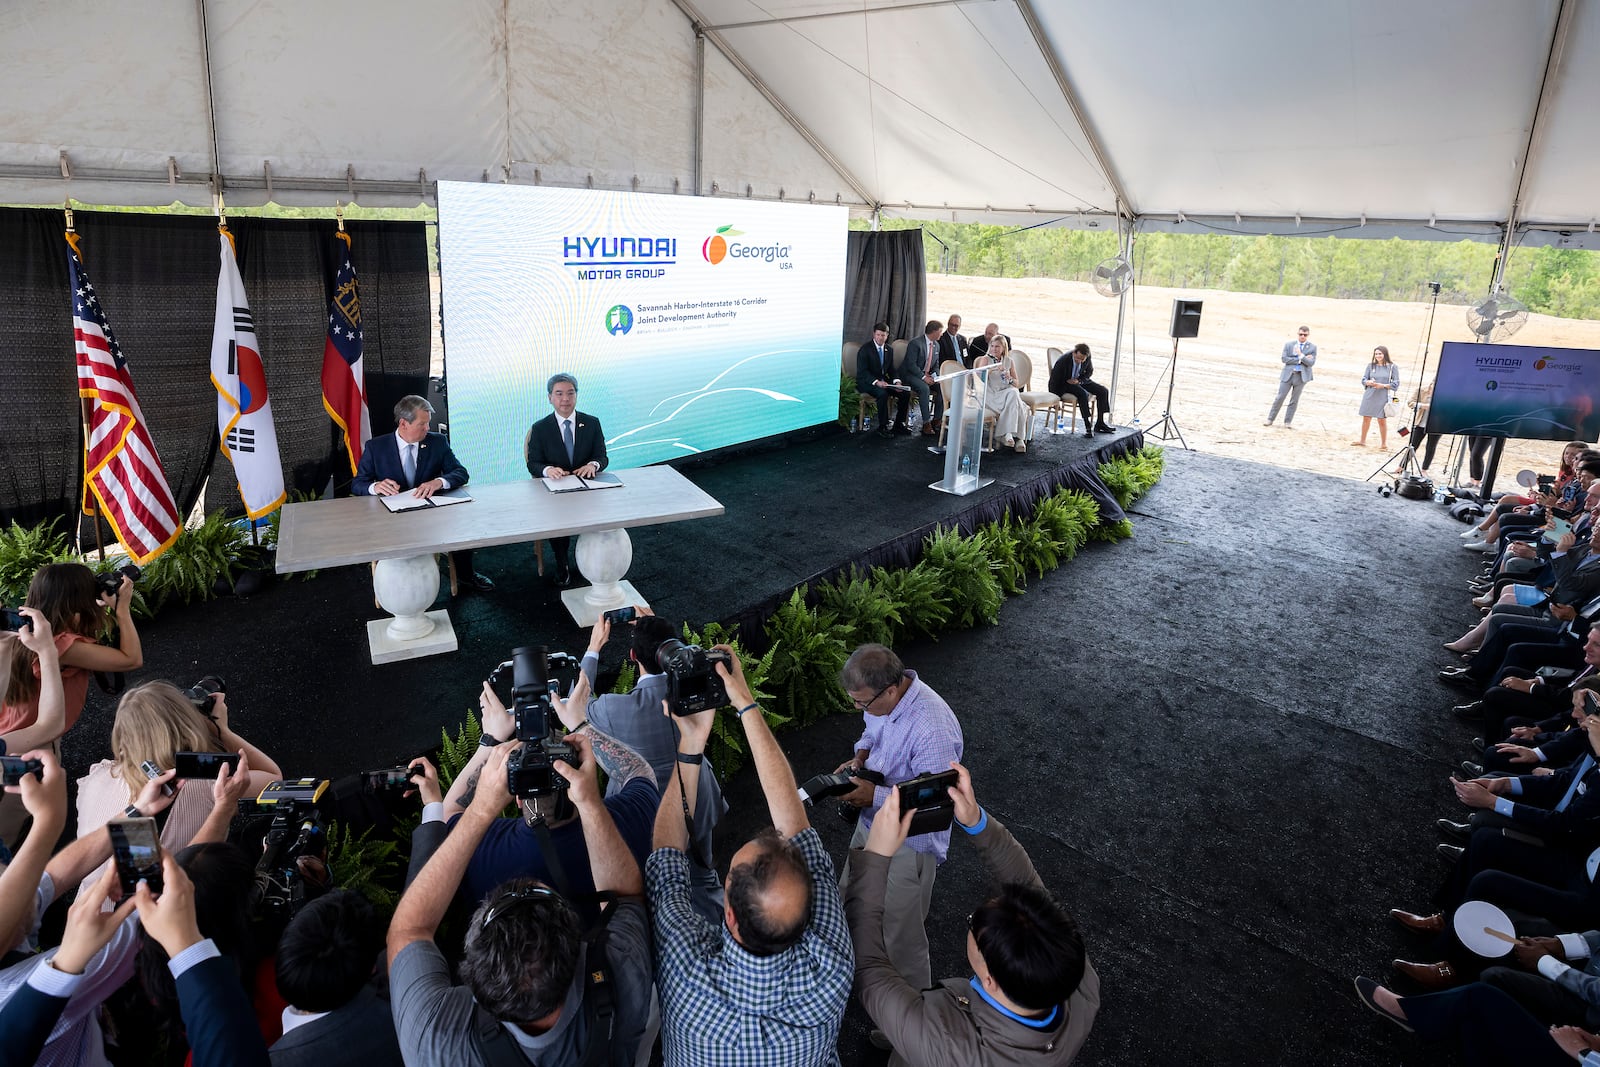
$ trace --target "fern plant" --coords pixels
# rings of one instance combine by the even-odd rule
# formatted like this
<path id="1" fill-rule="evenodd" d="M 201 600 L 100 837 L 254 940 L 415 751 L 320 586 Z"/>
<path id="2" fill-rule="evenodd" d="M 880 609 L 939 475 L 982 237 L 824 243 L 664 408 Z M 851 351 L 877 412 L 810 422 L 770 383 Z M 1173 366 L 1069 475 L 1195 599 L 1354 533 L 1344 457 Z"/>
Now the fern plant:
<path id="1" fill-rule="evenodd" d="M 632 691 L 637 681 L 638 671 L 633 661 L 630 659 L 625 661 L 618 674 L 616 681 L 611 690 L 612 694 L 626 694 Z"/>
<path id="2" fill-rule="evenodd" d="M 0 532 L 0 599 L 9 606 L 22 604 L 34 574 L 41 566 L 51 563 L 77 559 L 70 549 L 66 535 L 57 529 L 57 520 L 53 518 L 32 526 L 25 527 L 13 521 Z"/>
<path id="3" fill-rule="evenodd" d="M 400 868 L 401 849 L 399 840 L 372 836 L 373 827 L 369 826 L 356 835 L 344 824 L 331 822 L 328 834 L 328 859 L 332 885 L 360 892 L 385 916 L 392 915 L 399 894 L 387 883 L 394 883 Z"/>
<path id="4" fill-rule="evenodd" d="M 855 379 L 848 375 L 841 374 L 840 380 L 839 403 L 839 421 L 842 426 L 849 426 L 851 419 L 857 417 L 859 410 L 859 394 Z"/>
<path id="5" fill-rule="evenodd" d="M 884 595 L 900 605 L 901 626 L 895 636 L 896 640 L 919 637 L 935 639 L 948 625 L 953 612 L 949 591 L 941 583 L 939 573 L 922 560 L 912 567 L 890 570 L 875 566 L 871 572 L 873 582 L 883 588 Z"/>
<path id="6" fill-rule="evenodd" d="M 454 738 L 441 727 L 441 743 L 438 754 L 438 779 L 442 790 L 447 791 L 457 776 L 475 754 L 482 734 L 481 725 L 474 712 L 469 710 L 465 721 L 458 728 Z"/>
<path id="7" fill-rule="evenodd" d="M 992 624 L 997 622 L 999 608 L 1003 600 L 1002 590 L 979 540 L 975 538 L 963 538 L 957 528 L 940 526 L 925 539 L 923 562 L 936 574 L 943 587 L 949 591 L 953 625 L 958 628 L 969 628 L 981 621 Z"/>
<path id="8" fill-rule="evenodd" d="M 1092 529 L 1090 534 L 1091 540 L 1113 543 L 1133 536 L 1134 529 L 1130 520 L 1124 519 L 1116 522 L 1099 524 Z"/>
<path id="9" fill-rule="evenodd" d="M 831 582 L 823 583 L 819 588 L 819 609 L 843 626 L 854 644 L 875 643 L 891 646 L 902 623 L 903 604 L 894 599 L 885 587 L 871 580 L 869 575 L 852 566 Z"/>
<path id="10" fill-rule="evenodd" d="M 1060 559 L 1071 560 L 1079 549 L 1089 538 L 1089 532 L 1098 520 L 1098 504 L 1084 492 L 1062 488 L 1036 506 L 1032 522 L 1046 533 L 1057 545 Z"/>
<path id="11" fill-rule="evenodd" d="M 800 586 L 769 618 L 764 629 L 770 645 L 767 655 L 768 679 L 775 692 L 774 708 L 785 720 L 804 727 L 830 714 L 851 710 L 837 681 L 855 636 L 826 609 L 808 607 L 805 602 L 806 586 Z"/>
<path id="12" fill-rule="evenodd" d="M 219 510 L 206 516 L 199 525 L 184 529 L 170 547 L 146 567 L 140 584 L 153 612 L 176 599 L 186 603 L 214 598 L 219 580 L 227 581 L 246 544 L 244 533 Z"/>
<path id="13" fill-rule="evenodd" d="M 1026 568 L 1017 551 L 1016 525 L 1007 510 L 1000 519 L 987 524 L 975 533 L 975 537 L 980 543 L 1004 595 L 1013 596 L 1023 594 L 1026 586 Z"/>
<path id="14" fill-rule="evenodd" d="M 1040 577 L 1059 566 L 1064 546 L 1054 538 L 1044 524 L 1039 521 L 1038 508 L 1030 521 L 1017 523 L 1014 530 L 1015 538 L 1015 552 L 1020 565 Z M 1040 502 L 1040 508 L 1052 502 L 1048 499 Z"/>
<path id="15" fill-rule="evenodd" d="M 1126 509 L 1160 480 L 1164 471 L 1164 450 L 1158 446 L 1146 446 L 1136 453 L 1114 457 L 1099 465 L 1098 472 L 1101 479 L 1111 491 L 1119 506 Z"/>

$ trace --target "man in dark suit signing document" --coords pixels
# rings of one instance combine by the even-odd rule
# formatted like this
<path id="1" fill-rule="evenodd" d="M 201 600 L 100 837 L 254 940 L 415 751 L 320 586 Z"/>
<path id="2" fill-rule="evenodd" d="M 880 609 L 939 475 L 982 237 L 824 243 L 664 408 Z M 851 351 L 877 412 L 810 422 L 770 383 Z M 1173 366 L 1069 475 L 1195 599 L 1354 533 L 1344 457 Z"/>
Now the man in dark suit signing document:
<path id="1" fill-rule="evenodd" d="M 604 434 L 597 418 L 576 410 L 577 381 L 573 375 L 564 372 L 553 375 L 548 381 L 547 390 L 553 413 L 534 423 L 530 429 L 525 445 L 526 467 L 533 478 L 558 478 L 570 475 L 592 478 L 605 469 L 608 461 Z M 571 584 L 571 537 L 550 538 L 557 566 L 556 582 L 563 587 Z"/>
<path id="2" fill-rule="evenodd" d="M 394 411 L 397 426 L 394 434 L 373 437 L 365 446 L 351 488 L 352 495 L 390 496 L 405 492 L 425 499 L 440 491 L 466 486 L 469 479 L 468 471 L 455 457 L 447 440 L 442 434 L 428 430 L 433 409 L 424 397 L 409 394 L 396 403 Z M 471 549 L 453 553 L 459 583 L 462 588 L 485 592 L 493 590 L 493 581 L 473 570 Z"/>

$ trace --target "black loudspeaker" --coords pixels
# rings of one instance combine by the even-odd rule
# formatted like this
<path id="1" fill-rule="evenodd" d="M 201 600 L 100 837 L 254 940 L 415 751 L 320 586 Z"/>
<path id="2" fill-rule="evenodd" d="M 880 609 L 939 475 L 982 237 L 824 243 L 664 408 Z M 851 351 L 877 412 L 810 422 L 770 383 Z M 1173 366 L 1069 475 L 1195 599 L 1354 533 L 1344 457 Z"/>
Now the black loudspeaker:
<path id="1" fill-rule="evenodd" d="M 1174 339 L 1187 338 L 1194 338 L 1198 336 L 1203 301 L 1174 299 L 1169 335 Z"/>

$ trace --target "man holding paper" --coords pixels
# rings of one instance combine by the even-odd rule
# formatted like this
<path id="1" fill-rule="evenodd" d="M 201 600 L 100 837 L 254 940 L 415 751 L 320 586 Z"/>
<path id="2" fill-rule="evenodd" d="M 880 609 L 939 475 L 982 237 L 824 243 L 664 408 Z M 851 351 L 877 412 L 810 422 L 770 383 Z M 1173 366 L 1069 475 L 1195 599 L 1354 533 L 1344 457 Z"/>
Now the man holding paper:
<path id="1" fill-rule="evenodd" d="M 525 442 L 525 456 L 527 469 L 533 478 L 561 478 L 572 474 L 582 478 L 593 478 L 606 468 L 607 462 L 605 439 L 600 423 L 594 416 L 576 411 L 577 382 L 573 375 L 560 371 L 547 381 L 547 393 L 554 412 L 532 425 Z M 550 538 L 557 565 L 556 582 L 564 587 L 571 582 L 570 537 Z"/>
<path id="2" fill-rule="evenodd" d="M 393 496 L 407 491 L 416 498 L 426 499 L 441 491 L 464 487 L 470 478 L 468 472 L 454 455 L 446 437 L 429 429 L 433 409 L 424 397 L 409 394 L 395 404 L 396 433 L 372 438 L 364 448 L 351 488 L 352 495 Z M 459 584 L 465 588 L 481 592 L 493 590 L 493 581 L 473 570 L 471 549 L 453 553 Z"/>

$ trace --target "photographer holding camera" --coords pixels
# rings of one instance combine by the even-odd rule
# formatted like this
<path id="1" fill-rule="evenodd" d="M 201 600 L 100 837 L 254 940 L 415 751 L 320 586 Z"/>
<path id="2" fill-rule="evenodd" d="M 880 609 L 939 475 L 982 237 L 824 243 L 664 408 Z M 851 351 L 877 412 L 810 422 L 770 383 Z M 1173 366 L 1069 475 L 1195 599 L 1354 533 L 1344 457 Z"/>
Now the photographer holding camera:
<path id="1" fill-rule="evenodd" d="M 971 980 L 947 979 L 929 990 L 907 982 L 890 959 L 885 940 L 887 892 L 891 865 L 905 844 L 912 812 L 901 812 L 898 791 L 891 791 L 861 849 L 851 849 L 853 875 L 844 900 L 856 954 L 856 967 L 863 1006 L 897 1051 L 890 1064 L 925 1067 L 1071 1063 L 1087 1037 L 1100 1003 L 1098 975 L 1088 961 L 1076 920 L 1050 897 L 1023 848 L 1001 824 L 977 805 L 968 769 L 953 761 L 959 784 L 949 789 L 956 822 L 976 846 L 1001 890 L 971 913 L 965 953 L 975 973 Z"/>
<path id="2" fill-rule="evenodd" d="M 600 880 L 590 867 L 615 867 L 626 861 L 636 867 L 646 852 L 659 798 L 652 769 L 636 751 L 592 726 L 566 735 L 565 743 L 553 737 L 548 724 L 558 719 L 543 694 L 530 699 L 515 715 L 507 710 L 487 681 L 480 695 L 482 731 L 479 749 L 457 775 L 441 805 L 425 804 L 421 823 L 413 836 L 412 871 L 417 871 L 469 809 L 493 750 L 512 739 L 524 742 L 510 759 L 509 788 L 523 816 L 498 819 L 485 829 L 462 877 L 462 899 L 473 906 L 511 878 L 533 878 L 554 883 L 590 915 L 595 912 L 588 902 Z M 595 764 L 606 772 L 611 792 L 586 813 L 568 784 L 586 772 L 593 781 Z M 550 748 L 568 748 L 573 759 L 551 757 Z"/>
<path id="3" fill-rule="evenodd" d="M 816 830 L 810 826 L 791 768 L 745 682 L 741 665 L 728 646 L 717 646 L 715 668 L 742 727 L 774 824 L 738 849 L 730 863 L 722 921 L 714 925 L 696 913 L 691 903 L 688 819 L 697 806 L 698 775 L 672 775 L 661 802 L 646 872 L 654 918 L 665 1064 L 837 1064 L 837 1033 L 849 993 L 853 958 L 833 866 Z M 713 708 L 679 718 L 678 762 L 700 765 L 717 711 Z"/>
<path id="4" fill-rule="evenodd" d="M 475 757 L 467 789 L 451 794 L 463 807 L 449 832 L 410 883 L 395 912 L 387 937 L 393 1018 L 410 1064 L 445 1067 L 525 1061 L 534 1064 L 631 1064 L 648 1020 L 653 969 L 649 921 L 643 902 L 640 871 L 601 797 L 595 775 L 596 751 L 611 738 L 572 735 L 580 765 L 554 764 L 581 823 L 577 855 L 562 861 L 570 886 L 559 891 L 545 878 L 515 872 L 483 894 L 469 894 L 474 909 L 465 940 L 460 986 L 452 986 L 449 965 L 433 938 L 464 877 L 496 831 L 524 827 L 523 820 L 499 815 L 513 799 L 509 769 L 517 741 L 498 742 Z M 598 929 L 580 915 L 579 876 L 583 875 L 583 893 L 611 896 Z M 544 869 L 536 852 L 523 857 L 523 870 Z M 648 766 L 630 753 L 647 776 Z"/>
<path id="5" fill-rule="evenodd" d="M 177 751 L 241 753 L 237 786 L 240 796 L 252 796 L 284 775 L 272 758 L 231 730 L 225 693 L 220 679 L 208 678 L 187 691 L 165 681 L 148 682 L 129 689 L 119 700 L 111 735 L 111 747 L 117 758 L 97 761 L 78 782 L 77 835 L 82 836 L 123 815 L 131 798 L 143 788 L 152 769 L 157 775 L 174 766 Z M 206 781 L 180 790 L 161 829 L 163 848 L 173 852 L 189 844 L 213 810 L 213 793 Z M 228 804 L 230 817 L 237 804 Z"/>
<path id="6" fill-rule="evenodd" d="M 964 742 L 961 726 L 948 704 L 884 645 L 866 644 L 854 650 L 841 672 L 840 683 L 863 716 L 864 730 L 853 757 L 837 770 L 875 771 L 886 785 L 875 785 L 866 778 L 842 800 L 862 809 L 850 845 L 852 858 L 865 842 L 877 814 L 898 783 L 946 769 L 962 757 Z M 890 959 L 912 988 L 927 989 L 932 980 L 925 924 L 937 871 L 949 852 L 949 829 L 913 836 L 897 851 L 888 871 L 888 902 L 884 932 Z M 841 889 L 848 894 L 854 868 L 847 857 Z"/>
<path id="7" fill-rule="evenodd" d="M 638 681 L 628 694 L 604 694 L 588 700 L 598 674 L 599 654 L 609 638 L 612 624 L 608 613 L 603 613 L 593 627 L 578 679 L 565 700 L 554 699 L 555 709 L 570 730 L 581 729 L 585 722 L 636 750 L 650 763 L 660 792 L 681 769 L 677 760 L 678 732 L 672 717 L 660 714 L 663 702 L 668 696 L 670 680 L 660 661 L 663 649 L 670 655 L 683 646 L 671 625 L 643 608 L 634 608 L 637 618 L 632 623 L 629 657 L 638 669 Z M 712 921 L 719 921 L 723 906 L 722 886 L 712 860 L 714 827 L 728 808 L 711 764 L 703 762 L 696 768 L 682 769 L 683 774 L 696 774 L 699 803 L 695 806 L 690 839 L 692 898 L 697 911 Z M 608 783 L 607 796 L 613 797 L 621 790 L 616 781 Z"/>

